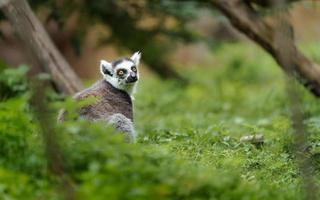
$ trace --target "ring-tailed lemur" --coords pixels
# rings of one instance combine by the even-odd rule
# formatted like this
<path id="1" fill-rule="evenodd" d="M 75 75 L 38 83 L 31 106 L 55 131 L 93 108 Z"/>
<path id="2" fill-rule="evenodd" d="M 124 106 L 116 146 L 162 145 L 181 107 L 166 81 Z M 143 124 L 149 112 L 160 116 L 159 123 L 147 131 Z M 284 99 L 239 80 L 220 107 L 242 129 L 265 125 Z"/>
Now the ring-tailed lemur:
<path id="1" fill-rule="evenodd" d="M 86 105 L 80 108 L 79 112 L 81 116 L 90 121 L 105 121 L 109 124 L 114 125 L 117 130 L 126 134 L 126 141 L 134 141 L 136 136 L 133 125 L 133 115 L 132 100 L 136 85 L 139 78 L 138 67 L 141 56 L 140 52 L 136 52 L 129 58 L 120 58 L 110 63 L 104 60 L 101 60 L 100 65 L 100 71 L 102 74 L 104 79 L 97 82 L 90 87 L 76 94 L 73 98 L 79 101 L 91 97 L 95 97 L 97 100 L 92 104 Z M 58 117 L 59 121 L 63 120 L 63 115 Z"/>

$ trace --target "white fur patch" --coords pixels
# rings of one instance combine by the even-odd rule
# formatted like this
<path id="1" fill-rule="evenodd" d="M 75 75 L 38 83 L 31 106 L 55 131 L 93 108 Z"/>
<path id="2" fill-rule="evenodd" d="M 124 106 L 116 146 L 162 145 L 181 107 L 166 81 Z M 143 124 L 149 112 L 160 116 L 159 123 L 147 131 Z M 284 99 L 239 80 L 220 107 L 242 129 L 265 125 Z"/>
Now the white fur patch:
<path id="1" fill-rule="evenodd" d="M 132 100 L 134 100 L 133 95 L 136 90 L 136 86 L 139 79 L 139 69 L 136 73 L 136 75 L 138 79 L 136 82 L 131 83 L 127 83 L 126 80 L 132 71 L 132 67 L 135 66 L 138 70 L 138 66 L 140 62 L 141 54 L 140 52 L 136 52 L 131 56 L 130 60 L 124 60 L 117 65 L 112 70 L 112 64 L 106 61 L 102 60 L 101 63 L 100 67 L 101 73 L 102 73 L 105 80 L 107 81 L 116 88 L 125 91 L 131 96 Z M 118 69 L 124 69 L 128 70 L 126 76 L 122 79 L 118 78 L 116 74 L 116 73 Z M 102 72 L 104 68 L 109 69 L 112 75 L 113 76 L 111 76 Z"/>
<path id="2" fill-rule="evenodd" d="M 141 53 L 139 51 L 137 52 L 136 52 L 132 55 L 131 60 L 133 60 L 133 61 L 137 67 L 139 65 L 141 57 Z"/>
<path id="3" fill-rule="evenodd" d="M 133 61 L 127 60 L 125 60 L 119 64 L 115 67 L 115 71 L 118 69 L 122 68 L 127 70 L 130 71 L 131 71 L 131 67 L 136 65 L 134 64 L 136 63 L 131 62 Z"/>
<path id="4" fill-rule="evenodd" d="M 132 96 L 136 90 L 136 85 L 138 81 L 137 81 L 133 83 L 126 83 L 125 80 L 121 80 L 116 77 L 107 76 L 103 76 L 105 77 L 103 78 L 116 88 L 127 92 L 130 96 Z"/>
<path id="5" fill-rule="evenodd" d="M 131 74 L 129 73 L 133 70 L 131 68 L 136 65 L 134 63 L 128 60 L 124 60 L 124 61 L 117 65 L 114 70 L 115 72 L 119 69 L 126 69 L 127 71 L 126 77 L 123 79 L 118 79 L 115 75 L 111 78 L 113 78 L 110 83 L 115 87 L 121 90 L 123 90 L 127 92 L 128 94 L 132 96 L 135 90 L 135 88 L 137 81 L 133 83 L 126 83 L 126 78 Z M 136 74 L 139 81 L 139 73 L 137 72 Z"/>

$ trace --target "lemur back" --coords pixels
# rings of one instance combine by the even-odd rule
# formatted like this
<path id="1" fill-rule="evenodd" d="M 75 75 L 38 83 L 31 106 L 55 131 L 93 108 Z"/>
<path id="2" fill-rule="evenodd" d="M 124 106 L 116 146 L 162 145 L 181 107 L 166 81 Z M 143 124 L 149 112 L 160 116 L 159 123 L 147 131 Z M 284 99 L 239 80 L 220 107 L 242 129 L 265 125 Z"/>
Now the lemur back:
<path id="1" fill-rule="evenodd" d="M 120 113 L 132 121 L 133 121 L 132 103 L 130 95 L 124 91 L 118 89 L 114 87 L 109 83 L 105 80 L 100 80 L 90 87 L 76 94 L 73 98 L 76 100 L 81 100 L 90 97 L 95 97 L 97 101 L 92 104 L 81 107 L 79 112 L 81 116 L 91 121 L 104 120 L 111 116 L 115 114 Z"/>

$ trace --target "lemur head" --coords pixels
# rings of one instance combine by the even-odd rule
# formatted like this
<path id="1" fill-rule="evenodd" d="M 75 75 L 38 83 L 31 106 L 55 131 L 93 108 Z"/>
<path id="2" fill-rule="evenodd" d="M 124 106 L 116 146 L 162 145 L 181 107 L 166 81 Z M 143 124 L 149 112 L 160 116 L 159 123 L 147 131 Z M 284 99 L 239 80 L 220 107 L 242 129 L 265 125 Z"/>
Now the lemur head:
<path id="1" fill-rule="evenodd" d="M 129 58 L 121 58 L 114 61 L 110 63 L 104 60 L 101 60 L 100 66 L 100 70 L 105 80 L 112 84 L 115 88 L 126 91 L 128 94 L 132 95 L 135 86 L 139 78 L 138 67 L 140 60 L 141 56 L 141 52 L 136 52 Z"/>

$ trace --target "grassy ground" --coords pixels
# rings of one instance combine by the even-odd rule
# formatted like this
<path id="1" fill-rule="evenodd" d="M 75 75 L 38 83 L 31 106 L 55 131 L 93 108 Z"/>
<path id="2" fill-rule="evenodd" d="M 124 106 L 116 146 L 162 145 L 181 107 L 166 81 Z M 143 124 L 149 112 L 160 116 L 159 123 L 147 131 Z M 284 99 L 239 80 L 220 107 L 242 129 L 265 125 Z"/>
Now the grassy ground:
<path id="1" fill-rule="evenodd" d="M 297 166 L 292 144 L 293 139 L 284 76 L 272 59 L 256 47 L 242 44 L 231 44 L 223 46 L 214 52 L 216 60 L 209 69 L 197 65 L 183 73 L 191 80 L 191 84 L 182 86 L 174 82 L 160 80 L 152 76 L 142 77 L 135 103 L 135 113 L 136 129 L 139 134 L 137 144 L 124 144 L 121 137 L 100 125 L 91 125 L 83 121 L 69 122 L 58 128 L 59 140 L 64 154 L 65 170 L 73 181 L 76 198 L 81 199 L 302 199 L 304 195 L 301 189 L 301 177 Z M 17 95 L 0 102 L 0 150 L 1 154 L 0 161 L 0 195 L 8 199 L 60 199 L 64 196 L 61 187 L 61 180 L 47 170 L 47 159 L 39 130 L 27 102 L 30 92 L 21 92 Z M 319 101 L 299 86 L 303 103 L 302 107 L 306 118 L 304 122 L 309 134 L 310 155 L 314 169 L 315 179 L 319 184 L 320 156 L 320 110 Z M 258 148 L 254 145 L 240 143 L 239 139 L 244 135 L 263 134 L 265 138 L 264 145 Z M 320 60 L 316 44 L 303 47 L 305 52 L 315 60 Z M 50 100 L 54 103 L 57 96 L 51 95 Z"/>

